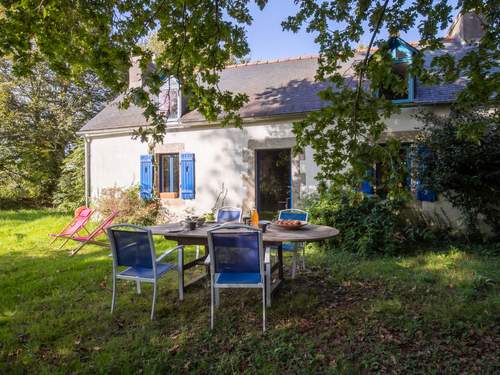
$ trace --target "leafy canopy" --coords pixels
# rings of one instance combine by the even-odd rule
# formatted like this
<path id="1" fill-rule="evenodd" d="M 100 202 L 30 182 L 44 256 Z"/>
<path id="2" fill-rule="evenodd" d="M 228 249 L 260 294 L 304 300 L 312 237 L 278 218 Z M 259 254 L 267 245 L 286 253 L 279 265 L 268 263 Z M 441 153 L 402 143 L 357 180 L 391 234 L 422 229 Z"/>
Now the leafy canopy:
<path id="1" fill-rule="evenodd" d="M 32 69 L 34 74 L 27 77 L 18 77 L 14 75 L 12 66 L 5 58 L 0 60 L 0 201 L 32 200 L 39 204 L 48 203 L 56 187 L 62 163 L 69 146 L 75 141 L 77 130 L 101 109 L 104 102 L 109 99 L 109 90 L 103 88 L 93 74 L 83 74 L 84 82 L 75 84 L 54 74 L 44 62 L 37 63 Z"/>
<path id="2" fill-rule="evenodd" d="M 467 88 L 459 96 L 457 105 L 466 109 L 480 105 L 496 105 L 500 74 L 492 72 L 499 57 L 499 10 L 497 0 L 458 0 L 455 9 L 446 0 L 388 0 L 378 1 L 356 0 L 325 1 L 317 0 L 293 0 L 298 7 L 298 13 L 283 21 L 283 29 L 294 31 L 304 28 L 315 35 L 320 48 L 318 79 L 331 81 L 332 85 L 319 95 L 329 104 L 293 126 L 297 137 L 297 152 L 312 145 L 316 162 L 321 168 L 320 178 L 327 180 L 353 178 L 349 165 L 353 166 L 354 176 L 360 176 L 366 168 L 373 144 L 385 129 L 384 120 L 399 109 L 388 100 L 374 96 L 373 92 L 380 88 L 402 92 L 405 83 L 393 72 L 386 35 L 393 35 L 416 28 L 420 36 L 419 50 L 414 57 L 410 72 L 428 83 L 453 82 L 461 75 L 468 79 Z M 132 102 L 142 107 L 152 126 L 139 131 L 143 140 L 161 141 L 166 131 L 164 118 L 157 110 L 157 97 L 164 78 L 174 76 L 179 80 L 191 108 L 196 108 L 210 121 L 221 120 L 223 124 L 241 125 L 238 110 L 248 98 L 244 95 L 222 91 L 218 88 L 219 72 L 231 58 L 243 58 L 249 51 L 244 28 L 253 21 L 248 8 L 254 2 L 262 9 L 269 0 L 171 0 L 43 1 L 0 1 L 0 55 L 12 58 L 16 73 L 29 74 L 39 60 L 45 60 L 53 70 L 64 76 L 77 78 L 90 69 L 109 87 L 117 91 L 127 92 L 127 72 L 132 55 L 140 56 L 141 67 L 150 69 L 145 79 L 148 90 L 139 87 L 128 91 L 123 104 L 127 106 Z M 479 12 L 488 27 L 480 42 L 459 61 L 446 54 L 437 56 L 429 66 L 424 66 L 423 51 L 439 49 L 443 45 L 439 35 L 449 26 L 455 10 Z M 340 66 L 356 56 L 356 46 L 368 35 L 370 42 L 362 58 L 355 61 L 350 68 L 356 73 L 346 79 Z M 152 31 L 165 48 L 157 55 L 139 46 Z"/>

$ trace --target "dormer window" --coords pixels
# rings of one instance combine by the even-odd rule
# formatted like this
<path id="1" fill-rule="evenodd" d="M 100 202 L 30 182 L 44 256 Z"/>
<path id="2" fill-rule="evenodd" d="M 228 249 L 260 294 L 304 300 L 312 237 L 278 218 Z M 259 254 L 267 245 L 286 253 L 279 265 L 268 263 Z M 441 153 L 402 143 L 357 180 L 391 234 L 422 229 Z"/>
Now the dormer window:
<path id="1" fill-rule="evenodd" d="M 413 56 L 416 51 L 416 49 L 398 37 L 392 37 L 389 41 L 392 59 L 393 60 L 392 73 L 400 78 L 403 84 L 402 90 L 394 90 L 391 88 L 381 88 L 379 91 L 379 95 L 384 97 L 394 103 L 405 103 L 414 101 L 415 83 L 415 77 L 410 72 Z"/>
<path id="2" fill-rule="evenodd" d="M 182 114 L 182 104 L 181 100 L 180 87 L 178 82 L 176 78 L 171 77 L 166 79 L 160 90 L 159 99 L 159 107 L 160 111 L 168 115 L 168 121 L 171 122 L 179 120 Z"/>

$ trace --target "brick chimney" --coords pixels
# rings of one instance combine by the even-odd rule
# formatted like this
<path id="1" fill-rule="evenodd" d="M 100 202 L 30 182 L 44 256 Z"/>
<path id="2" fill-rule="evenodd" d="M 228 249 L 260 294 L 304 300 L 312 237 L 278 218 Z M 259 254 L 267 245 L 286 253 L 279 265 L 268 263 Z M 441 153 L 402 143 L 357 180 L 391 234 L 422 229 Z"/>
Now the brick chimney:
<path id="1" fill-rule="evenodd" d="M 481 18 L 477 13 L 473 12 L 467 12 L 465 13 L 459 13 L 455 20 L 451 26 L 448 31 L 447 38 L 456 40 L 462 43 L 476 42 L 480 40 L 484 33 L 484 24 Z"/>

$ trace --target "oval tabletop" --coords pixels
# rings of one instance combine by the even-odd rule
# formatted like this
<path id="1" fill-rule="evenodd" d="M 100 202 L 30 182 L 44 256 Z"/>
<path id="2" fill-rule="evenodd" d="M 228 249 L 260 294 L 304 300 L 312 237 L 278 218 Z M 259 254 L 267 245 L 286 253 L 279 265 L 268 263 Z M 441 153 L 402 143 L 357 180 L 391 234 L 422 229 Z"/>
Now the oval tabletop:
<path id="1" fill-rule="evenodd" d="M 308 224 L 301 228 L 294 230 L 283 229 L 271 224 L 263 235 L 263 241 L 269 243 L 292 242 L 312 242 L 319 241 L 331 238 L 339 234 L 338 230 L 332 227 L 312 224 Z M 207 231 L 213 228 L 217 224 L 206 224 L 193 230 L 184 229 L 180 224 L 163 224 L 161 225 L 151 226 L 147 227 L 152 231 L 153 235 L 164 235 L 167 239 L 176 240 L 180 239 L 207 240 Z"/>

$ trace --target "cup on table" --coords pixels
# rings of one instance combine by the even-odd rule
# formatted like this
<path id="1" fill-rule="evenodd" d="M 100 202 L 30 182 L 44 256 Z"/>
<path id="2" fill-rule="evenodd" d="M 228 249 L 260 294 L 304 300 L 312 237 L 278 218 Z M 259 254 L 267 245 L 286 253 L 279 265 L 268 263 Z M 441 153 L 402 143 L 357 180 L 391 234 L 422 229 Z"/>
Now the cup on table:
<path id="1" fill-rule="evenodd" d="M 261 229 L 263 234 L 264 233 L 267 231 L 267 227 L 269 224 L 269 222 L 267 221 L 259 221 L 259 229 Z"/>
<path id="2" fill-rule="evenodd" d="M 196 228 L 197 222 L 190 219 L 187 219 L 182 222 L 184 224 L 184 228 L 188 230 L 195 230 Z"/>

